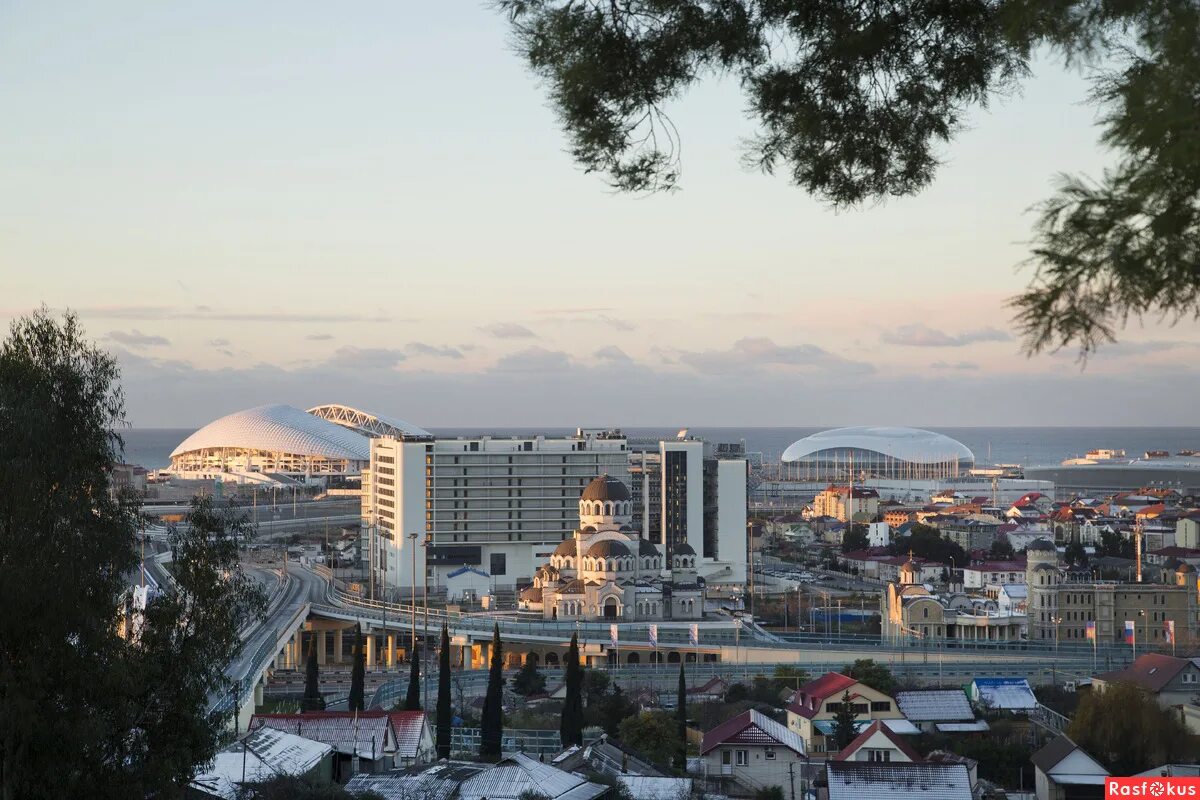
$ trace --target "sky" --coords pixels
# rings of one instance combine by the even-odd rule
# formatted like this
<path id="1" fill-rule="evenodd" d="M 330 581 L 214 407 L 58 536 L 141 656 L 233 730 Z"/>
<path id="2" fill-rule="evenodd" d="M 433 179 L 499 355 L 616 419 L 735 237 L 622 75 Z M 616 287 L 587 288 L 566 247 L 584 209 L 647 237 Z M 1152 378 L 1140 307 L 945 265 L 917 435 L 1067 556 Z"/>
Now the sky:
<path id="1" fill-rule="evenodd" d="M 1194 425 L 1200 326 L 1135 322 L 1084 368 L 1072 352 L 1025 357 L 1004 302 L 1024 286 L 1033 205 L 1048 196 L 1059 172 L 1099 174 L 1110 158 L 1099 145 L 1086 76 L 1040 57 L 1021 92 L 971 114 L 966 130 L 945 148 L 935 184 L 918 196 L 837 212 L 785 181 L 742 166 L 742 142 L 756 131 L 736 82 L 708 80 L 669 109 L 683 139 L 681 191 L 668 195 L 620 195 L 573 163 L 543 90 L 512 50 L 504 20 L 485 3 L 133 2 L 80 3 L 10 0 L 0 7 L 0 311 L 5 322 L 41 306 L 77 311 L 90 335 L 120 359 L 130 423 L 143 427 L 192 426 L 254 404 L 343 402 L 429 426 L 702 425 Z"/>

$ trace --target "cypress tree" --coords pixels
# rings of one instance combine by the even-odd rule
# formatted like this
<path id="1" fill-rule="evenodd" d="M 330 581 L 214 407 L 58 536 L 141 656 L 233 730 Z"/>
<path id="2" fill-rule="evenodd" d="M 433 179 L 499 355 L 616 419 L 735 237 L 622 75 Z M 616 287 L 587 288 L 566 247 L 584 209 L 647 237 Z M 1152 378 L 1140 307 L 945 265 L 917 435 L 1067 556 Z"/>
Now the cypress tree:
<path id="1" fill-rule="evenodd" d="M 302 711 L 319 711 L 325 709 L 325 703 L 319 688 L 318 660 L 315 645 L 316 636 L 311 636 L 309 643 L 306 664 L 305 688 L 301 706 Z"/>
<path id="2" fill-rule="evenodd" d="M 503 651 L 497 623 L 494 629 L 489 676 L 481 722 L 481 738 L 480 757 L 486 761 L 495 761 L 501 757 L 503 721 L 502 702 L 503 677 L 502 670 Z"/>
<path id="3" fill-rule="evenodd" d="M 443 624 L 441 646 L 439 658 L 439 671 L 436 719 L 436 740 L 437 758 L 442 759 L 449 759 L 451 750 L 451 729 L 452 719 L 451 696 L 450 648 L 447 625 Z"/>
<path id="4" fill-rule="evenodd" d="M 421 710 L 420 677 L 420 661 L 417 648 L 414 648 L 411 657 L 411 664 L 409 681 L 404 708 L 408 711 Z"/>
<path id="5" fill-rule="evenodd" d="M 361 624 L 357 624 L 354 645 L 350 688 L 348 702 L 349 711 L 362 711 L 365 707 L 364 687 L 365 677 L 365 654 Z"/>
<path id="6" fill-rule="evenodd" d="M 677 722 L 678 749 L 675 760 L 675 765 L 678 770 L 685 771 L 686 767 L 687 741 L 686 737 L 687 723 L 686 696 L 686 683 L 684 667 L 684 663 L 681 659 L 677 691 L 676 723 Z"/>
<path id="7" fill-rule="evenodd" d="M 582 698 L 583 673 L 580 664 L 577 634 L 573 634 L 566 659 L 565 668 L 565 701 L 560 724 L 560 739 L 563 747 L 582 744 L 582 733 L 584 720 Z"/>

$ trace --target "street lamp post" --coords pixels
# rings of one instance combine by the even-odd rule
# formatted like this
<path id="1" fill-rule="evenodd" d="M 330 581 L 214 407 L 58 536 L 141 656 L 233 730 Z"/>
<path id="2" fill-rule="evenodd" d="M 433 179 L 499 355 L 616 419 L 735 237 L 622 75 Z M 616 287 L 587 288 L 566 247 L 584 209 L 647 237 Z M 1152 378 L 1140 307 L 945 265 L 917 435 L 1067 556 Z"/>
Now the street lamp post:
<path id="1" fill-rule="evenodd" d="M 415 571 L 416 567 L 416 541 L 418 534 L 415 532 L 409 534 L 412 562 L 411 578 L 412 582 L 411 593 L 411 619 L 410 623 L 411 627 L 411 657 L 415 658 L 416 648 L 416 575 Z"/>
<path id="2" fill-rule="evenodd" d="M 428 710 L 428 689 L 429 685 L 428 674 L 429 663 L 427 654 L 429 649 L 428 612 L 428 570 L 427 565 L 423 572 L 423 629 L 422 670 L 423 708 Z M 431 543 L 431 533 L 427 532 L 422 545 L 426 550 L 422 561 L 428 565 L 428 548 Z"/>

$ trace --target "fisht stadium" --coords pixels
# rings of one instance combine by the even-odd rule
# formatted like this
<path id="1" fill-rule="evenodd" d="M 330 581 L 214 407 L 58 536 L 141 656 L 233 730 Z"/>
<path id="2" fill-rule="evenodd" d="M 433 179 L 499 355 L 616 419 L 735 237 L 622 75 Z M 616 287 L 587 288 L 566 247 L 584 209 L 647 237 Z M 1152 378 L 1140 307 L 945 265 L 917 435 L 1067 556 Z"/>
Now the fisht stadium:
<path id="1" fill-rule="evenodd" d="M 782 460 L 793 466 L 788 470 L 792 480 L 811 481 L 834 481 L 845 480 L 853 475 L 854 479 L 879 478 L 907 480 L 942 480 L 967 476 L 975 463 L 975 456 L 965 445 L 947 436 L 927 430 L 902 427 L 846 427 L 821 432 L 796 441 L 783 452 Z"/>
<path id="2" fill-rule="evenodd" d="M 428 431 L 401 420 L 373 414 L 343 405 L 331 404 L 317 406 L 306 411 L 287 405 L 277 404 L 261 406 L 229 414 L 202 427 L 179 444 L 171 454 L 170 474 L 187 479 L 220 479 L 232 482 L 295 481 L 359 475 L 369 463 L 371 437 L 394 436 L 401 438 L 432 438 Z"/>

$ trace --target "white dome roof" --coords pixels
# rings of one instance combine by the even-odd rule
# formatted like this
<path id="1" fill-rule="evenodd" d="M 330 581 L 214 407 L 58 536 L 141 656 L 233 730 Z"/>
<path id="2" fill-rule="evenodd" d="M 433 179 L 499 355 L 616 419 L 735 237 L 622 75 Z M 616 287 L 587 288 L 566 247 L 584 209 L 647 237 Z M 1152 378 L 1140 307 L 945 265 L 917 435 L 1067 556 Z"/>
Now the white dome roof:
<path id="1" fill-rule="evenodd" d="M 219 448 L 241 448 L 302 455 L 369 461 L 369 438 L 351 429 L 323 419 L 291 406 L 279 404 L 261 406 L 229 414 L 206 425 L 184 440 L 171 454 L 172 458 L 188 451 Z"/>
<path id="2" fill-rule="evenodd" d="M 871 451 L 911 463 L 937 464 L 952 459 L 974 461 L 974 453 L 960 442 L 939 433 L 916 428 L 859 426 L 827 430 L 796 441 L 783 452 L 782 460 L 786 462 L 797 461 L 820 451 L 838 449 L 855 449 Z"/>

